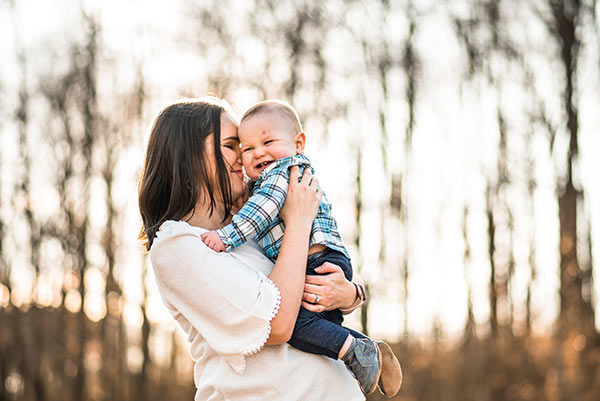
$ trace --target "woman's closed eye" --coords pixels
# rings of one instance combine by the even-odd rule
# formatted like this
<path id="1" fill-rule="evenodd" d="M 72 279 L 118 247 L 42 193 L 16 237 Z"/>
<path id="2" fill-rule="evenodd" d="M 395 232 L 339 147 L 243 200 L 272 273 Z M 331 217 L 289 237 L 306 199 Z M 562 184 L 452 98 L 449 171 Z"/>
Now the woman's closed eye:
<path id="1" fill-rule="evenodd" d="M 239 142 L 240 141 L 234 140 L 229 139 L 227 140 L 222 142 L 222 146 L 229 149 L 234 150 L 238 149 L 240 145 Z"/>

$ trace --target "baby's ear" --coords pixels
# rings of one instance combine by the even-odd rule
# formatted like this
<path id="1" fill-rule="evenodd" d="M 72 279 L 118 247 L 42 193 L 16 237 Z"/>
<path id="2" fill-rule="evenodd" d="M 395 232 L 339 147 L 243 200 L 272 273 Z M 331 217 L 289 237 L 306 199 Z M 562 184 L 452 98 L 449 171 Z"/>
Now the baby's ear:
<path id="1" fill-rule="evenodd" d="M 296 154 L 303 154 L 305 145 L 305 134 L 304 132 L 300 132 L 296 134 L 294 138 L 294 142 L 296 146 Z"/>

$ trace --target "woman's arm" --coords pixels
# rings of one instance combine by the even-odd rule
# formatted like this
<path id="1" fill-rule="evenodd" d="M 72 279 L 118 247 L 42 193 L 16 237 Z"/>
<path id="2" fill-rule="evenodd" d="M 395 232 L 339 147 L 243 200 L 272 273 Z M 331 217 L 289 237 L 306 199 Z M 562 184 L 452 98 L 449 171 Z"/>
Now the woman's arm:
<path id="1" fill-rule="evenodd" d="M 299 170 L 297 166 L 290 169 L 290 182 L 285 203 L 280 213 L 286 227 L 279 255 L 274 267 L 269 277 L 279 289 L 281 296 L 281 303 L 278 313 L 271 321 L 271 332 L 266 344 L 271 345 L 286 343 L 291 337 L 302 299 L 309 242 L 310 231 L 318 210 L 321 194 L 318 188 L 317 179 L 312 177 L 311 173 L 306 169 L 300 182 L 298 182 Z"/>

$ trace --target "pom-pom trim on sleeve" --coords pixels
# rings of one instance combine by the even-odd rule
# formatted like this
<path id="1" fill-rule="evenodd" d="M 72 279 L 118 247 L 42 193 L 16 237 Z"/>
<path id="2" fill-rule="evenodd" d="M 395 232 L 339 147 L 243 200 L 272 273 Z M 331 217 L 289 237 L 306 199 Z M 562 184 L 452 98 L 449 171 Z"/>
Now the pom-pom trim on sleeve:
<path id="1" fill-rule="evenodd" d="M 272 319 L 276 316 L 279 310 L 281 303 L 281 295 L 279 290 L 275 283 L 269 278 L 265 276 L 262 278 L 261 282 L 267 283 L 269 285 L 273 288 L 276 294 L 276 299 L 275 304 L 272 309 L 270 314 L 268 323 L 267 330 L 263 339 L 259 345 L 253 348 L 246 350 L 242 352 L 244 356 L 250 356 L 260 351 L 264 346 L 270 335 L 271 331 L 271 324 Z"/>

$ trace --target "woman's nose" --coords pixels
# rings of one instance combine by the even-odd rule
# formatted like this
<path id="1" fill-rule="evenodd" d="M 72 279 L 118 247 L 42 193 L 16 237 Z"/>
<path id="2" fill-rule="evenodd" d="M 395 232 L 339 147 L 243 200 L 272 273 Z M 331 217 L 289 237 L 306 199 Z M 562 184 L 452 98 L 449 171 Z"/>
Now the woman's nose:
<path id="1" fill-rule="evenodd" d="M 239 147 L 234 149 L 235 153 L 235 162 L 241 164 L 242 160 L 242 158 L 241 149 Z"/>

